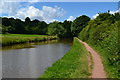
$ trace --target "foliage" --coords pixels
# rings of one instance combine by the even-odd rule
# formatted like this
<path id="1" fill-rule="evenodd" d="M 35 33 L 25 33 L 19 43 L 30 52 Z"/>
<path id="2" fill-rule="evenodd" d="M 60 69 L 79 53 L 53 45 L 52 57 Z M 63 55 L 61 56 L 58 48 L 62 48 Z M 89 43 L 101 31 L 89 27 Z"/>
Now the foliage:
<path id="1" fill-rule="evenodd" d="M 62 36 L 67 37 L 72 37 L 71 27 L 72 21 L 67 21 L 66 19 L 63 23 L 63 26 L 65 30 L 64 31 L 64 35 Z"/>
<path id="2" fill-rule="evenodd" d="M 8 33 L 14 30 L 14 28 L 10 26 L 5 27 L 7 26 L 2 25 L 1 30 L 3 34 L 4 34 Z"/>
<path id="3" fill-rule="evenodd" d="M 72 37 L 71 28 L 70 30 L 71 24 L 73 22 L 70 21 L 66 21 L 66 19 L 63 23 L 55 21 L 55 22 L 49 24 L 48 29 L 48 34 L 51 35 L 55 35 L 61 37 Z"/>
<path id="4" fill-rule="evenodd" d="M 48 26 L 46 22 L 42 21 L 36 20 L 31 21 L 29 17 L 28 17 L 24 20 L 26 21 L 21 21 L 20 19 L 8 18 L 2 18 L 2 21 L 3 33 L 8 33 L 23 34 L 42 34 L 42 35 L 47 33 L 47 26 Z M 10 30 L 8 29 L 10 26 L 11 29 Z"/>
<path id="5" fill-rule="evenodd" d="M 29 17 L 26 17 L 25 21 L 26 23 L 30 23 L 31 21 Z"/>
<path id="6" fill-rule="evenodd" d="M 48 29 L 48 34 L 51 35 L 55 35 L 61 37 L 63 34 L 64 36 L 64 30 L 65 30 L 63 26 L 61 26 L 63 25 L 56 21 L 54 22 L 49 24 Z"/>
<path id="7" fill-rule="evenodd" d="M 76 18 L 73 22 L 71 26 L 71 30 L 73 34 L 73 36 L 78 36 L 78 34 L 87 24 L 90 20 L 90 18 L 88 16 L 84 15 L 81 16 Z"/>
<path id="8" fill-rule="evenodd" d="M 53 78 L 51 79 L 56 78 L 87 78 L 90 74 L 88 71 L 88 64 L 87 57 L 88 53 L 85 48 L 83 44 L 79 42 L 77 38 L 74 38 L 74 42 L 72 48 L 60 59 L 56 62 L 44 72 L 44 74 L 40 77 L 43 78 Z"/>
<path id="9" fill-rule="evenodd" d="M 96 19 L 91 20 L 85 28 L 80 32 L 79 37 L 82 40 L 87 42 L 91 45 L 96 48 L 99 52 L 104 61 L 103 62 L 103 63 L 108 74 L 108 77 L 113 78 L 118 78 L 120 76 L 118 72 L 120 71 L 120 68 L 118 68 L 118 65 L 120 65 L 120 60 L 119 62 L 120 56 L 119 57 L 120 49 L 118 48 L 119 44 L 118 39 L 119 41 L 118 33 L 120 32 L 118 32 L 120 25 L 119 27 L 120 23 L 120 15 L 118 13 L 114 14 L 105 13 L 101 13 Z"/>
<path id="10" fill-rule="evenodd" d="M 83 28 L 87 25 L 87 23 L 90 19 L 90 18 L 84 15 L 77 18 L 77 19 L 73 21 L 73 24 L 72 21 L 68 21 L 66 20 L 63 22 L 57 22 L 57 21 L 47 24 L 46 22 L 37 20 L 35 19 L 36 20 L 32 20 L 28 17 L 26 17 L 25 21 L 21 21 L 20 19 L 8 18 L 3 17 L 2 20 L 3 32 L 4 34 L 7 33 L 23 34 L 38 34 L 45 35 L 43 34 L 55 35 L 61 37 L 73 37 L 73 35 L 76 36 L 82 29 Z M 11 29 L 8 29 L 9 28 Z"/>

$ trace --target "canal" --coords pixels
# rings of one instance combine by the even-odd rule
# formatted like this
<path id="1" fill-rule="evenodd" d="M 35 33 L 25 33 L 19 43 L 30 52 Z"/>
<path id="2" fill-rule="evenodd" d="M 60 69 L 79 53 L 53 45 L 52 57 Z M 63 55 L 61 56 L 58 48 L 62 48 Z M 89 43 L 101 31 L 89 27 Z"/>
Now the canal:
<path id="1" fill-rule="evenodd" d="M 66 52 L 69 51 L 72 44 L 72 39 L 61 39 L 59 40 L 55 40 L 43 42 L 32 43 L 20 44 L 15 45 L 11 46 L 6 46 L 2 48 L 2 77 L 5 78 L 36 78 L 40 77 L 40 76 L 48 67 L 52 66 L 52 64 L 62 57 L 63 57 Z"/>

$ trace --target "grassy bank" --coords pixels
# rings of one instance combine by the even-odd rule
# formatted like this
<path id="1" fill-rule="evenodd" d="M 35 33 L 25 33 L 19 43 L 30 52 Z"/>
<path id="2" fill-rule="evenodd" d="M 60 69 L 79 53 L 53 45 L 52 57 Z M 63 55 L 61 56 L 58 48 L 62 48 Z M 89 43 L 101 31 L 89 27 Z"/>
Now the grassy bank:
<path id="1" fill-rule="evenodd" d="M 102 59 L 103 64 L 108 78 L 120 78 L 120 51 L 119 46 L 120 48 L 119 40 L 120 42 L 119 37 L 120 37 L 119 34 L 120 23 L 120 19 L 117 19 L 119 14 L 114 15 L 107 13 L 103 13 L 101 14 L 95 19 L 91 20 L 85 28 L 80 32 L 79 37 L 82 40 L 86 42 L 96 50 L 100 55 Z"/>
<path id="2" fill-rule="evenodd" d="M 2 38 L 0 42 L 3 46 L 5 46 L 15 44 L 21 43 L 34 42 L 44 41 L 49 40 L 57 39 L 57 37 L 55 36 L 39 35 L 34 35 L 20 34 L 1 34 L 0 38 L 1 37 Z"/>
<path id="3" fill-rule="evenodd" d="M 116 22 L 117 23 L 110 25 L 112 26 L 105 26 L 103 27 L 104 26 L 95 27 L 97 28 L 93 31 L 92 32 L 92 28 L 90 29 L 86 29 L 90 26 L 88 26 L 82 31 L 84 32 L 81 32 L 79 37 L 82 41 L 83 40 L 93 47 L 100 55 L 101 56 L 104 67 L 107 74 L 107 77 L 110 78 L 120 78 L 120 72 L 119 74 L 120 67 L 119 69 L 120 65 L 119 66 L 120 62 L 119 60 L 120 58 L 118 46 L 119 42 L 118 41 L 118 23 Z M 99 34 L 98 31 L 96 29 L 97 29 L 99 28 L 99 30 L 102 28 L 103 28 L 101 32 L 100 30 Z M 86 39 L 85 40 L 84 36 L 90 36 L 85 38 L 89 38 L 87 39 Z M 94 33 L 96 35 L 98 33 L 99 36 L 95 36 L 94 37 Z M 110 30 L 106 30 L 107 27 Z M 103 37 L 103 38 L 101 37 L 102 35 Z M 101 38 L 103 39 L 98 39 Z M 81 35 L 85 35 L 83 36 Z M 90 31 L 87 31 L 88 30 Z"/>
<path id="4" fill-rule="evenodd" d="M 38 79 L 43 78 L 87 78 L 90 74 L 88 71 L 88 61 L 87 57 L 88 53 L 85 48 L 83 44 L 80 43 L 77 39 L 78 38 L 74 38 L 73 46 L 71 48 L 64 56 L 65 57 L 63 57 L 56 62 L 44 72 L 44 74 Z"/>
<path id="5" fill-rule="evenodd" d="M 92 45 L 90 44 L 88 45 L 91 45 L 94 50 L 96 50 L 97 54 L 98 52 L 101 57 L 102 61 L 102 62 L 104 66 L 104 68 L 107 73 L 107 77 L 110 78 L 119 78 L 120 79 L 118 70 L 119 68 L 119 64 L 118 66 L 110 64 L 109 60 L 108 57 L 109 59 L 109 54 L 108 53 L 105 49 L 101 49 L 101 47 Z M 117 68 L 116 69 L 116 67 L 117 67 Z"/>

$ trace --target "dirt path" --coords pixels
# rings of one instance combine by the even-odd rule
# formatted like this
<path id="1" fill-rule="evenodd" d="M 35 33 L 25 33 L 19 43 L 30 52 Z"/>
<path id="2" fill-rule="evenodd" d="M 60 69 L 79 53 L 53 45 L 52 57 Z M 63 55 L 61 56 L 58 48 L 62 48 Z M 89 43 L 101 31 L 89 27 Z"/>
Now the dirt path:
<path id="1" fill-rule="evenodd" d="M 80 40 L 78 40 L 82 43 L 83 43 L 86 48 L 91 54 L 93 61 L 93 68 L 91 78 L 106 78 L 106 73 L 105 73 L 103 65 L 100 57 L 97 52 L 94 51 L 87 43 L 83 42 Z"/>

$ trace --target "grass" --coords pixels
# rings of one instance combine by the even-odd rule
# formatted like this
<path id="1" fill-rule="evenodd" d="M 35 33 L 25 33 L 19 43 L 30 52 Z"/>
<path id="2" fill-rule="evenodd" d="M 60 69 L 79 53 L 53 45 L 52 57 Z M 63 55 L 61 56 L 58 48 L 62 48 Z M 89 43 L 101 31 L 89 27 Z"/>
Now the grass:
<path id="1" fill-rule="evenodd" d="M 119 74 L 120 73 L 116 71 L 118 70 L 114 67 L 116 66 L 111 65 L 109 62 L 108 57 L 109 55 L 107 51 L 103 49 L 99 48 L 101 47 L 90 45 L 92 44 L 88 44 L 95 50 L 96 50 L 97 54 L 98 52 L 102 60 L 102 62 L 104 66 L 105 71 L 106 71 L 108 79 L 109 78 L 119 78 L 120 79 L 118 76 Z M 118 68 L 119 68 L 119 67 L 118 66 Z"/>
<path id="2" fill-rule="evenodd" d="M 88 69 L 90 73 L 91 74 L 92 74 L 93 68 L 94 67 L 93 64 L 94 64 L 92 56 L 90 52 L 89 51 L 88 58 L 88 63 L 89 61 L 88 66 L 89 64 L 88 68 L 90 69 Z M 89 75 L 89 77 L 90 77 L 90 76 Z"/>
<path id="3" fill-rule="evenodd" d="M 34 35 L 20 34 L 1 34 L 0 38 L 2 38 L 0 42 L 3 46 L 5 46 L 15 44 L 21 43 L 34 42 L 44 41 L 48 40 L 57 39 L 57 37 L 55 36 L 39 35 Z"/>
<path id="4" fill-rule="evenodd" d="M 73 45 L 69 51 L 60 59 L 54 63 L 51 67 L 47 68 L 47 69 L 44 73 L 38 80 L 41 78 L 88 78 L 88 77 L 90 74 L 88 70 L 88 61 L 87 57 L 89 52 L 86 50 L 83 44 L 79 42 L 77 38 L 74 38 L 74 42 Z"/>

